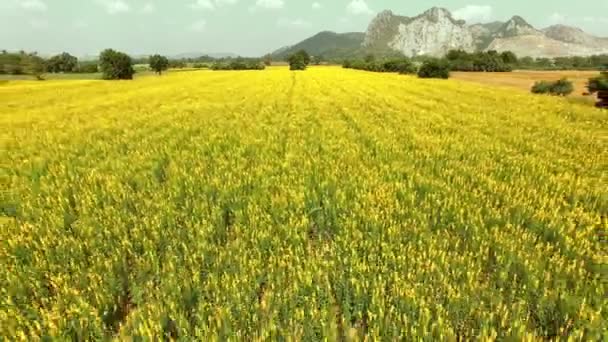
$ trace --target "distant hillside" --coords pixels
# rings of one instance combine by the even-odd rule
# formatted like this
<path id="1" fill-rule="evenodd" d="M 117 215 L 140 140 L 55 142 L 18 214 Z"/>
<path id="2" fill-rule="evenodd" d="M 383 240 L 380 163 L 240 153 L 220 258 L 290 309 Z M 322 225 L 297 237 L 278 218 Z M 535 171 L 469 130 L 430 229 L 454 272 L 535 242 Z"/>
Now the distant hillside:
<path id="1" fill-rule="evenodd" d="M 190 52 L 188 53 L 184 53 L 168 56 L 171 59 L 182 59 L 197 58 L 203 56 L 208 56 L 214 58 L 234 58 L 238 57 L 238 55 L 233 53 L 212 53 L 194 52 Z"/>
<path id="2" fill-rule="evenodd" d="M 451 49 L 461 49 L 466 51 L 509 50 L 514 52 L 519 56 L 543 57 L 582 56 L 608 54 L 608 39 L 592 36 L 577 28 L 559 25 L 540 30 L 528 23 L 523 17 L 515 15 L 506 22 L 494 22 L 469 25 L 463 20 L 456 20 L 448 10 L 443 8 L 434 7 L 417 16 L 409 17 L 397 15 L 389 10 L 382 11 L 371 21 L 365 33 L 346 33 L 342 34 L 325 31 L 292 46 L 275 51 L 272 56 L 276 59 L 282 59 L 299 49 L 304 49 L 313 55 L 321 55 L 328 59 L 360 57 L 370 53 L 377 56 L 401 54 L 408 56 L 428 55 L 433 56 L 442 56 Z"/>
<path id="3" fill-rule="evenodd" d="M 338 58 L 354 54 L 361 49 L 365 34 L 361 32 L 339 33 L 328 31 L 323 31 L 292 46 L 284 47 L 272 53 L 273 59 L 284 59 L 298 50 L 303 49 L 307 51 L 310 55 L 317 56 L 322 56 L 325 58 Z"/>

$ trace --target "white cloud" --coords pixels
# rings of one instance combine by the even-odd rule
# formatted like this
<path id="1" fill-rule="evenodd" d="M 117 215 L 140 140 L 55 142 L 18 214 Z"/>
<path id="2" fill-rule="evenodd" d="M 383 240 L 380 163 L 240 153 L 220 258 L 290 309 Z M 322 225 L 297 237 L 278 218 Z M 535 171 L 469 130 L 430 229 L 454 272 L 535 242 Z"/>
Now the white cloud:
<path id="1" fill-rule="evenodd" d="M 366 15 L 373 14 L 373 12 L 369 7 L 365 1 L 366 0 L 352 0 L 347 6 L 347 11 L 352 14 L 357 15 Z"/>
<path id="2" fill-rule="evenodd" d="M 197 1 L 190 5 L 190 7 L 194 9 L 207 10 L 214 10 L 215 8 L 215 4 L 210 0 L 197 0 Z"/>
<path id="3" fill-rule="evenodd" d="M 550 23 L 554 24 L 563 23 L 566 21 L 566 17 L 563 14 L 555 12 L 549 16 L 549 19 Z"/>
<path id="4" fill-rule="evenodd" d="M 321 9 L 323 6 L 318 2 L 313 2 L 312 5 L 312 9 L 315 10 Z"/>
<path id="5" fill-rule="evenodd" d="M 145 3 L 141 10 L 142 13 L 152 13 L 156 11 L 156 7 L 155 4 L 151 3 Z"/>
<path id="6" fill-rule="evenodd" d="M 487 22 L 493 19 L 493 9 L 491 6 L 483 5 L 468 5 L 452 12 L 455 19 L 463 19 L 468 22 L 471 23 Z"/>
<path id="7" fill-rule="evenodd" d="M 239 0 L 196 0 L 195 2 L 190 5 L 190 7 L 194 9 L 205 10 L 210 10 L 210 11 L 214 10 L 219 7 L 226 5 L 232 5 L 236 4 Z"/>
<path id="8" fill-rule="evenodd" d="M 309 22 L 299 18 L 295 19 L 281 18 L 277 20 L 277 25 L 278 27 L 289 28 L 298 28 L 296 29 L 308 28 L 312 26 L 313 25 Z"/>
<path id="9" fill-rule="evenodd" d="M 40 0 L 22 0 L 21 2 L 20 0 L 20 5 L 23 9 L 33 11 L 46 11 L 48 7 L 47 7 L 46 3 Z"/>
<path id="10" fill-rule="evenodd" d="M 255 6 L 259 8 L 270 9 L 280 9 L 284 7 L 284 1 L 282 0 L 257 0 Z"/>
<path id="11" fill-rule="evenodd" d="M 190 28 L 191 31 L 197 32 L 201 32 L 205 31 L 206 27 L 206 21 L 204 20 L 199 20 L 197 21 L 192 23 L 189 28 Z"/>
<path id="12" fill-rule="evenodd" d="M 102 6 L 103 6 L 108 14 L 116 14 L 129 12 L 131 9 L 130 7 L 125 1 L 121 0 L 98 0 L 97 2 Z"/>

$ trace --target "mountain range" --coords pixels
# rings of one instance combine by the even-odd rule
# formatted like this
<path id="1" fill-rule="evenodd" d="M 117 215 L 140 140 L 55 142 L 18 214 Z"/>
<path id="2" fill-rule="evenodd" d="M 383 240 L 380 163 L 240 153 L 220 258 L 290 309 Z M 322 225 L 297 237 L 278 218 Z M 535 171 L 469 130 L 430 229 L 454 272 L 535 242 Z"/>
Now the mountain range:
<path id="1" fill-rule="evenodd" d="M 434 7 L 417 16 L 411 17 L 398 15 L 389 10 L 381 11 L 370 23 L 366 32 L 337 33 L 324 31 L 292 46 L 284 47 L 272 53 L 273 58 L 283 58 L 300 49 L 304 49 L 312 55 L 321 55 L 327 58 L 342 58 L 362 56 L 370 53 L 383 55 L 402 54 L 410 57 L 419 55 L 442 56 L 451 49 L 461 49 L 469 52 L 495 50 L 500 52 L 509 50 L 520 56 L 540 57 L 585 56 L 599 54 L 608 54 L 608 38 L 595 37 L 575 27 L 556 25 L 541 29 L 537 29 L 520 16 L 514 16 L 506 22 L 497 21 L 488 23 L 467 24 L 464 20 L 456 20 L 447 9 Z"/>

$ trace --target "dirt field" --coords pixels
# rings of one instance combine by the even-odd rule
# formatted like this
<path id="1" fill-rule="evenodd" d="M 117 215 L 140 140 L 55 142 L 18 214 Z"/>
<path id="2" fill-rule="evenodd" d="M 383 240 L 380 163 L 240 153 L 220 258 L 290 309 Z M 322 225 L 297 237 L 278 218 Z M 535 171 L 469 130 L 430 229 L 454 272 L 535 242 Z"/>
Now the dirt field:
<path id="1" fill-rule="evenodd" d="M 596 71 L 529 71 L 516 71 L 509 73 L 495 73 L 473 72 L 452 72 L 452 77 L 456 79 L 486 84 L 513 87 L 528 91 L 536 81 L 545 80 L 550 81 L 557 80 L 564 77 L 574 82 L 575 90 L 569 97 L 580 99 L 583 101 L 595 102 L 594 97 L 582 95 L 587 91 L 586 86 L 587 81 L 591 77 L 597 76 L 600 73 Z"/>

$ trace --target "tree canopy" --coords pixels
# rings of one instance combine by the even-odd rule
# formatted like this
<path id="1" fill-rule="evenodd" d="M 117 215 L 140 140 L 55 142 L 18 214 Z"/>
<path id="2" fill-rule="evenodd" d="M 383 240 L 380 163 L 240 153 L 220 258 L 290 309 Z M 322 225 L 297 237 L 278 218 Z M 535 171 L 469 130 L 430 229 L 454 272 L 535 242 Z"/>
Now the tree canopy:
<path id="1" fill-rule="evenodd" d="M 105 49 L 100 55 L 100 68 L 103 75 L 103 79 L 109 80 L 126 79 L 132 79 L 135 72 L 133 68 L 131 57 L 124 53 L 116 51 L 112 49 Z"/>
<path id="2" fill-rule="evenodd" d="M 63 53 L 52 57 L 46 62 L 47 66 L 47 71 L 51 73 L 68 72 L 73 72 L 77 70 L 78 64 L 78 59 L 67 52 L 63 52 Z"/>
<path id="3" fill-rule="evenodd" d="M 149 57 L 149 65 L 151 69 L 160 75 L 164 71 L 168 69 L 170 64 L 168 58 L 157 54 Z"/>
<path id="4" fill-rule="evenodd" d="M 300 50 L 295 53 L 290 56 L 289 55 L 288 61 L 290 66 L 290 70 L 305 70 L 310 63 L 311 62 L 311 58 L 309 54 L 304 50 Z"/>

